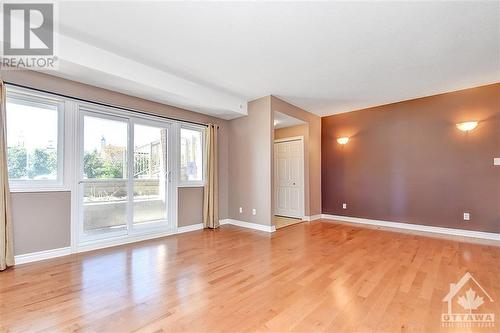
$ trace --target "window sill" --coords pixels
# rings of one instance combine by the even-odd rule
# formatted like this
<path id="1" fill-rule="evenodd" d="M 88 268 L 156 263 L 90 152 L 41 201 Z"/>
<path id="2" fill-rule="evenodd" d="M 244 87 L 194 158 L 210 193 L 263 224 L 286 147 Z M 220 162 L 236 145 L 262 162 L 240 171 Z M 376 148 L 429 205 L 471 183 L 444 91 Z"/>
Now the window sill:
<path id="1" fill-rule="evenodd" d="M 27 187 L 25 188 L 10 188 L 10 193 L 30 193 L 49 192 L 70 192 L 71 190 L 70 188 L 64 187 Z"/>
<path id="2" fill-rule="evenodd" d="M 198 182 L 194 183 L 182 183 L 177 185 L 178 188 L 182 188 L 199 187 L 204 187 L 205 185 L 205 183 L 201 182 L 202 183 Z"/>

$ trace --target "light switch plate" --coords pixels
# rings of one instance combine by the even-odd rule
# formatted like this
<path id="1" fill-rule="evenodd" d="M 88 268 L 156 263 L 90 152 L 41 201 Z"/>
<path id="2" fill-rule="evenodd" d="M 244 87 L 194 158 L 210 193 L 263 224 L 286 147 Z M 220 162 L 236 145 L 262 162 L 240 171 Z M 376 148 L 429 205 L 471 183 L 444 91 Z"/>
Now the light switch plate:
<path id="1" fill-rule="evenodd" d="M 494 158 L 494 165 L 496 166 L 500 166 L 500 157 L 496 158 Z"/>

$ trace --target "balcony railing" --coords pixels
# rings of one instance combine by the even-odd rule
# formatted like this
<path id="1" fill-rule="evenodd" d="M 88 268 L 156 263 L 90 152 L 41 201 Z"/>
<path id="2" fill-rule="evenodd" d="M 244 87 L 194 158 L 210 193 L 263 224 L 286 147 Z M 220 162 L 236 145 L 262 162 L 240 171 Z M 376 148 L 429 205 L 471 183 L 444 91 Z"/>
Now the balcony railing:
<path id="1" fill-rule="evenodd" d="M 134 178 L 144 178 L 148 179 L 158 178 L 160 173 L 161 165 L 161 160 L 162 153 L 161 148 L 160 141 L 156 141 L 151 143 L 136 147 L 135 146 L 134 153 Z"/>

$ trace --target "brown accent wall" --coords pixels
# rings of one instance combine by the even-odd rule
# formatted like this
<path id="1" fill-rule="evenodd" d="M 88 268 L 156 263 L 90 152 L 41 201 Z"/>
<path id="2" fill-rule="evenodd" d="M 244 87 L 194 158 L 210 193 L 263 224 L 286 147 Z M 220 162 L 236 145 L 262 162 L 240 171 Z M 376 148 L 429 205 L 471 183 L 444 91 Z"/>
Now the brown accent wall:
<path id="1" fill-rule="evenodd" d="M 307 123 L 307 138 L 304 140 L 308 147 L 304 160 L 307 167 L 304 169 L 305 177 L 305 215 L 312 215 L 321 214 L 321 130 L 321 118 L 318 116 L 284 101 L 274 96 L 271 96 L 271 106 L 272 110 L 286 114 Z"/>
<path id="2" fill-rule="evenodd" d="M 407 101 L 322 118 L 322 201 L 323 213 L 418 224 L 500 233 L 500 166 L 493 166 L 493 157 L 500 157 L 500 83 L 486 86 Z M 469 120 L 479 120 L 478 128 L 469 133 L 462 133 L 454 124 Z M 336 143 L 336 137 L 347 136 L 351 138 L 348 144 L 343 146 Z M 463 212 L 471 213 L 471 221 L 463 221 Z M 347 210 L 342 210 L 342 203 L 347 203 Z"/>

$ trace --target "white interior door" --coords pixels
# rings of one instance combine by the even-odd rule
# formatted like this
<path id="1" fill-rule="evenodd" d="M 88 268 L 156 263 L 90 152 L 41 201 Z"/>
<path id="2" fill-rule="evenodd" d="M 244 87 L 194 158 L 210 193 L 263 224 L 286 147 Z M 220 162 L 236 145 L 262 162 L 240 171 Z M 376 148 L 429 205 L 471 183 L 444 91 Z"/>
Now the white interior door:
<path id="1" fill-rule="evenodd" d="M 304 217 L 304 170 L 303 143 L 302 139 L 288 141 L 276 142 L 274 146 L 275 192 L 275 215 L 300 218 Z"/>

